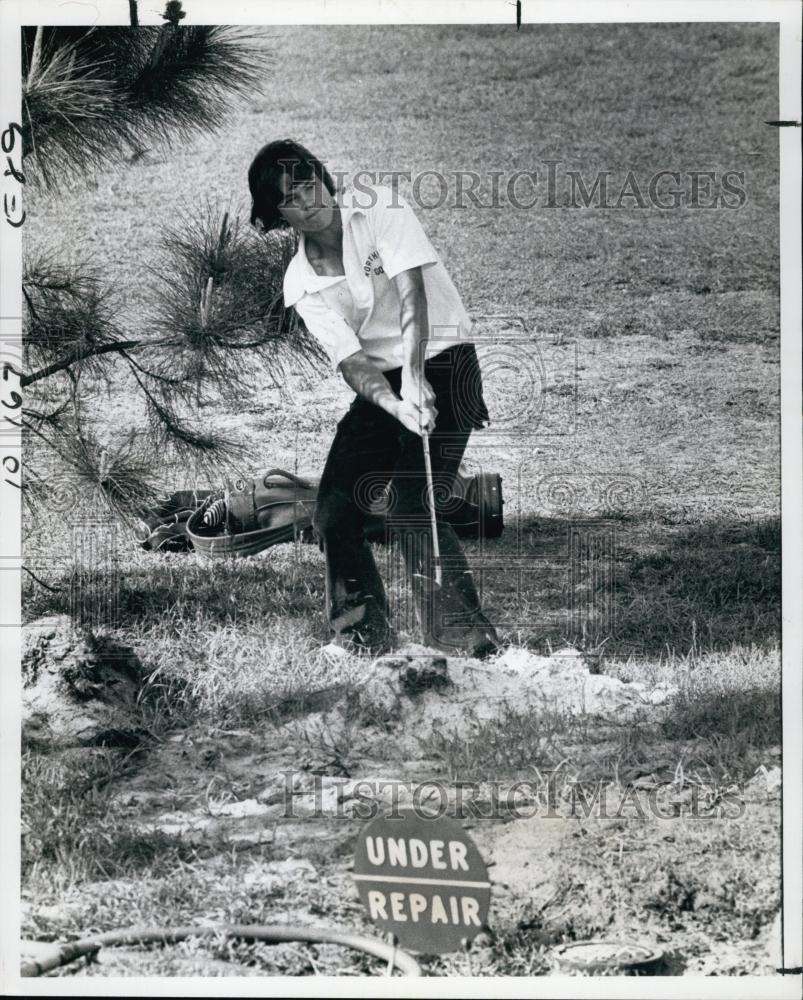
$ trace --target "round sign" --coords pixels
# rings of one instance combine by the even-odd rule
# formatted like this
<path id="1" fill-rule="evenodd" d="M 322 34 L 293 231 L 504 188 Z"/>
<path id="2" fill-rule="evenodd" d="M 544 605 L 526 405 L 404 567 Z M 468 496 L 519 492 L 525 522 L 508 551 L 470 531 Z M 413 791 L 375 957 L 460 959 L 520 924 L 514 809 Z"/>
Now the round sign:
<path id="1" fill-rule="evenodd" d="M 475 845 L 457 822 L 445 816 L 433 817 L 414 809 L 400 809 L 390 814 L 378 817 L 361 830 L 355 852 L 353 876 L 370 919 L 386 933 L 393 933 L 404 949 L 431 954 L 440 954 L 458 950 L 486 925 L 491 889 L 486 867 Z"/>

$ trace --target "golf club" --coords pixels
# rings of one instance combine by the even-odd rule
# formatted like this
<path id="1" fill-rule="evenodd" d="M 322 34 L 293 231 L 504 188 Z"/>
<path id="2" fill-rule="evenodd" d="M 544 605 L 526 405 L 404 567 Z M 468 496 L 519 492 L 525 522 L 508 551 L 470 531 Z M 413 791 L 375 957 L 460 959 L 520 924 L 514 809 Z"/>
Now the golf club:
<path id="1" fill-rule="evenodd" d="M 432 534 L 433 554 L 435 569 L 435 582 L 437 586 L 441 586 L 442 581 L 440 555 L 435 506 L 434 489 L 429 444 L 429 432 L 423 431 L 422 437 L 427 487 L 427 493 Z"/>

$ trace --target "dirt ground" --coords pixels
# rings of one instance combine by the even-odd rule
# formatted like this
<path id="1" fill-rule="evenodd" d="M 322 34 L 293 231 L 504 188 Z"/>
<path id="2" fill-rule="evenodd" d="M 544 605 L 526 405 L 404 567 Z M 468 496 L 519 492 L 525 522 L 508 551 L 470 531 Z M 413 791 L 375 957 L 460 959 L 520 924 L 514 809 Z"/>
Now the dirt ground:
<path id="1" fill-rule="evenodd" d="M 780 774 L 777 748 L 769 748 L 753 779 L 715 788 L 681 767 L 691 748 L 667 740 L 635 779 L 590 780 L 588 766 L 622 753 L 620 737 L 631 721 L 653 725 L 672 711 L 673 691 L 593 674 L 576 650 L 548 658 L 513 649 L 488 664 L 435 658 L 443 683 L 415 688 L 411 675 L 431 676 L 432 653 L 416 645 L 372 663 L 357 689 L 328 688 L 268 723 L 242 729 L 189 726 L 128 753 L 128 765 L 116 774 L 107 799 L 118 834 L 154 845 L 169 862 L 159 869 L 38 891 L 25 905 L 25 937 L 56 940 L 76 927 L 101 929 L 125 912 L 125 925 L 251 922 L 353 927 L 372 933 L 350 874 L 359 829 L 377 813 L 410 806 L 460 817 L 488 866 L 492 885 L 491 938 L 461 957 L 420 957 L 426 973 L 495 975 L 519 966 L 531 975 L 559 971 L 557 949 L 563 943 L 589 939 L 641 944 L 664 954 L 653 975 L 767 975 L 777 967 L 779 887 L 778 857 Z M 72 966 L 61 974 L 132 975 L 148 974 L 249 975 L 318 971 L 357 974 L 364 967 L 337 948 L 239 945 L 198 941 L 160 951 L 105 949 L 89 967 Z M 456 776 L 444 753 L 432 755 L 435 736 L 469 746 L 480 727 L 489 739 L 493 724 L 510 730 L 513 680 L 519 710 L 532 694 L 552 710 L 583 718 L 583 745 L 562 745 L 563 759 L 555 768 L 495 769 L 493 782 Z M 116 751 L 75 747 L 51 753 L 51 764 L 64 770 Z M 481 675 L 472 692 L 466 678 Z M 51 691 L 50 712 L 59 709 Z M 540 710 L 528 708 L 530 723 Z"/>

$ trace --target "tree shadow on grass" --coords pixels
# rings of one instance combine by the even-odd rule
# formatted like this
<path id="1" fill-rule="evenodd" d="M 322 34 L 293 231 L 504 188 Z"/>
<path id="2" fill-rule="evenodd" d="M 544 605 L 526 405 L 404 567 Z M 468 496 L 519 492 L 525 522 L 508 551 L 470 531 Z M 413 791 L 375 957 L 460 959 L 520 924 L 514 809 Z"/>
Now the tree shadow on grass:
<path id="1" fill-rule="evenodd" d="M 777 746 L 781 741 L 781 714 L 780 691 L 756 685 L 741 690 L 732 689 L 711 691 L 681 690 L 673 702 L 673 711 L 658 725 L 658 736 L 668 740 L 704 740 L 709 745 L 714 741 L 722 756 L 732 756 L 732 748 Z"/>
<path id="2" fill-rule="evenodd" d="M 581 518 L 527 518 L 509 521 L 499 539 L 466 542 L 466 550 L 486 611 L 506 639 L 547 651 L 568 642 L 590 651 L 603 646 L 606 656 L 654 656 L 671 650 L 683 656 L 693 650 L 728 651 L 735 645 L 768 647 L 779 643 L 781 622 L 780 523 L 778 518 L 744 521 L 720 519 L 694 524 L 667 524 L 650 518 L 612 516 Z M 323 561 L 314 546 L 303 545 L 298 559 L 290 546 L 280 546 L 258 559 L 208 562 L 154 554 L 150 563 L 120 561 L 113 573 L 101 566 L 79 580 L 90 625 L 93 611 L 109 608 L 109 625 L 119 628 L 172 617 L 183 628 L 200 620 L 221 624 L 260 624 L 277 617 L 309 619 L 311 629 L 319 624 L 324 598 Z M 25 620 L 49 614 L 76 614 L 75 579 L 65 572 L 52 592 L 27 579 L 24 596 Z"/>
<path id="3" fill-rule="evenodd" d="M 294 566 L 291 547 L 283 546 L 273 551 L 274 559 L 200 561 L 179 555 L 163 556 L 155 552 L 146 564 L 121 561 L 115 566 L 89 567 L 79 573 L 67 570 L 47 581 L 54 589 L 48 590 L 33 580 L 26 581 L 23 597 L 26 621 L 52 614 L 70 614 L 76 624 L 94 625 L 105 624 L 113 628 L 123 628 L 149 622 L 172 620 L 181 628 L 203 621 L 221 625 L 259 624 L 276 617 L 296 618 L 319 614 L 323 600 L 323 568 L 309 558 Z"/>
<path id="4" fill-rule="evenodd" d="M 721 519 L 692 524 L 669 524 L 647 518 L 616 516 L 582 518 L 526 518 L 508 525 L 499 541 L 470 543 L 468 557 L 482 585 L 484 605 L 501 631 L 530 645 L 553 646 L 567 641 L 589 650 L 604 644 L 606 656 L 653 655 L 673 651 L 683 655 L 695 650 L 728 651 L 735 645 L 773 646 L 781 640 L 780 519 L 773 518 L 745 521 Z"/>

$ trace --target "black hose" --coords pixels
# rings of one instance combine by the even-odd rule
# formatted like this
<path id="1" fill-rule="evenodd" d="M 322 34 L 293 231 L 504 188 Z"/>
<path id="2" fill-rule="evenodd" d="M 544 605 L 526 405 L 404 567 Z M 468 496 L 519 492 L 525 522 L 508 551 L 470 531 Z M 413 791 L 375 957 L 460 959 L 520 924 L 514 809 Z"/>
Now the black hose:
<path id="1" fill-rule="evenodd" d="M 63 966 L 83 956 L 96 954 L 101 947 L 106 946 L 154 943 L 172 944 L 194 937 L 214 937 L 220 935 L 250 941 L 261 941 L 273 944 L 292 941 L 338 944 L 360 951 L 386 961 L 408 976 L 417 977 L 422 975 L 420 967 L 412 956 L 393 945 L 379 939 L 350 932 L 321 928 L 281 925 L 220 925 L 199 927 L 139 927 L 117 930 L 59 945 L 54 945 L 52 951 L 36 960 L 28 960 L 21 964 L 21 977 L 37 977 Z"/>

